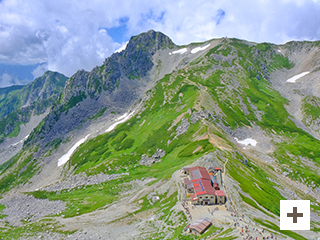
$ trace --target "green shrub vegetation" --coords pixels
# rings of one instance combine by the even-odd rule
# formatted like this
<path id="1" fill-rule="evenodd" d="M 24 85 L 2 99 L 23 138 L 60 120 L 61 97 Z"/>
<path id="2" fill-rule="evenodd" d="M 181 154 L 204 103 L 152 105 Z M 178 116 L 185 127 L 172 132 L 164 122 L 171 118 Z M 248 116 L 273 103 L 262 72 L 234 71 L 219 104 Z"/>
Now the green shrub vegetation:
<path id="1" fill-rule="evenodd" d="M 95 119 L 101 117 L 104 113 L 106 111 L 107 107 L 105 107 L 101 109 L 98 113 L 93 116 L 90 116 L 89 119 Z"/>
<path id="2" fill-rule="evenodd" d="M 76 106 L 76 104 L 82 101 L 84 100 L 82 99 L 86 99 L 86 95 L 85 92 L 80 92 L 78 95 L 74 96 L 73 96 L 68 100 L 66 104 L 62 105 L 62 108 L 61 106 L 60 111 L 66 111 L 66 113 L 67 113 L 69 109 L 75 106 Z"/>
<path id="3" fill-rule="evenodd" d="M 1 204 L 0 205 L 0 219 L 2 219 L 8 215 L 6 215 L 2 214 L 2 212 L 5 208 L 5 206 Z"/>

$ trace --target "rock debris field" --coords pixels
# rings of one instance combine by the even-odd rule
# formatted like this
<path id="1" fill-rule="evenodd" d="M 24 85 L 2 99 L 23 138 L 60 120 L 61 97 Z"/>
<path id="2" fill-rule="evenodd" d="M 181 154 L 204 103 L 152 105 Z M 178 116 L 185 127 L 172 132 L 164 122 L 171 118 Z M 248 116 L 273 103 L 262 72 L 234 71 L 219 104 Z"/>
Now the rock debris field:
<path id="1" fill-rule="evenodd" d="M 3 204 L 7 207 L 3 210 L 2 214 L 9 215 L 3 219 L 0 220 L 4 222 L 7 221 L 10 225 L 15 226 L 23 226 L 21 220 L 30 221 L 34 221 L 41 218 L 51 214 L 58 214 L 66 209 L 66 203 L 62 201 L 50 201 L 47 199 L 37 199 L 31 195 L 19 194 L 10 198 L 2 199 L 0 204 Z"/>
<path id="2" fill-rule="evenodd" d="M 122 175 L 126 175 L 126 173 L 122 174 L 114 174 L 110 175 L 104 174 L 99 174 L 91 176 L 88 176 L 84 173 L 80 173 L 82 174 L 73 175 L 68 178 L 68 179 L 40 189 L 36 189 L 36 190 L 55 191 L 60 191 L 64 189 L 72 189 L 76 187 L 83 186 L 98 184 L 104 182 L 114 179 L 118 178 Z"/>

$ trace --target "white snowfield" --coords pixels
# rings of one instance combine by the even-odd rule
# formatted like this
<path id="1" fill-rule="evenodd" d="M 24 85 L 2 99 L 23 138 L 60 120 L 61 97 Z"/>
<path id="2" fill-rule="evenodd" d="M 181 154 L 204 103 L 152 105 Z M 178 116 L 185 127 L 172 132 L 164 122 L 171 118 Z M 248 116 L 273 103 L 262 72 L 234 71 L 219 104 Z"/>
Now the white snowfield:
<path id="1" fill-rule="evenodd" d="M 296 81 L 297 80 L 302 77 L 310 73 L 311 72 L 307 71 L 296 75 L 292 77 L 285 81 L 291 83 L 295 83 Z"/>
<path id="2" fill-rule="evenodd" d="M 117 121 L 118 119 L 118 121 L 111 125 L 105 132 L 109 132 L 114 129 L 117 125 L 126 121 L 132 116 L 135 111 L 133 111 L 133 112 L 129 114 L 127 113 L 123 115 L 116 119 Z"/>
<path id="3" fill-rule="evenodd" d="M 26 136 L 21 140 L 20 141 L 13 144 L 10 146 L 14 146 L 20 143 L 22 143 L 27 139 L 29 135 Z"/>
<path id="4" fill-rule="evenodd" d="M 257 142 L 257 141 L 251 138 L 248 138 L 244 140 L 239 141 L 237 138 L 234 138 L 237 142 L 246 146 L 248 145 L 255 146 L 256 146 Z"/>
<path id="5" fill-rule="evenodd" d="M 71 156 L 74 152 L 82 143 L 86 141 L 86 140 L 89 136 L 91 134 L 88 134 L 88 135 L 80 140 L 65 154 L 58 160 L 58 167 L 63 165 L 69 160 Z"/>
<path id="6" fill-rule="evenodd" d="M 187 48 L 182 48 L 184 49 L 180 49 L 169 53 L 169 55 L 176 54 L 182 54 L 186 52 L 187 52 Z"/>
<path id="7" fill-rule="evenodd" d="M 200 51 L 202 51 L 209 47 L 210 45 L 209 43 L 208 45 L 201 47 L 197 47 L 191 50 L 192 55 L 193 54 L 196 53 Z"/>
<path id="8" fill-rule="evenodd" d="M 122 115 L 116 119 L 118 121 L 128 116 L 128 113 L 126 113 Z"/>

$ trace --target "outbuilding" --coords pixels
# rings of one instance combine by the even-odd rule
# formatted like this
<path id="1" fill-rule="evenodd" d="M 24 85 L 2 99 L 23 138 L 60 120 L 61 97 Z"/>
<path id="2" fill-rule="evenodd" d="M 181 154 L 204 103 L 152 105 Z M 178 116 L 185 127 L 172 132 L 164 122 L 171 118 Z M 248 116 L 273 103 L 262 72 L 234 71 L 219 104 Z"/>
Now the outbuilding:
<path id="1" fill-rule="evenodd" d="M 188 193 L 192 193 L 194 192 L 193 187 L 192 181 L 188 178 L 184 178 L 183 183 L 183 184 L 186 189 Z"/>
<path id="2" fill-rule="evenodd" d="M 215 193 L 216 191 L 217 204 L 224 204 L 226 201 L 225 193 L 221 190 L 216 190 Z"/>
<path id="3" fill-rule="evenodd" d="M 191 233 L 196 235 L 199 236 L 207 229 L 212 225 L 212 223 L 210 219 L 202 217 L 195 221 L 189 228 Z"/>

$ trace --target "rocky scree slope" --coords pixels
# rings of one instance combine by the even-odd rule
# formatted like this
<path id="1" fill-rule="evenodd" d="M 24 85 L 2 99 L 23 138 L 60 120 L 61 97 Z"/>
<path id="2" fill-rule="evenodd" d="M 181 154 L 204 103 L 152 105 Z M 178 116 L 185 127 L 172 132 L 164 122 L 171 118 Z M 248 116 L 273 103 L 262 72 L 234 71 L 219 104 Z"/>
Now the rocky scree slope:
<path id="1" fill-rule="evenodd" d="M 320 139 L 319 131 L 318 108 L 319 110 L 318 103 L 320 96 L 318 84 L 319 58 L 320 51 L 319 48 L 319 42 L 290 42 L 277 48 L 284 55 L 296 66 L 293 68 L 285 70 L 287 71 L 276 72 L 271 79 L 271 83 L 276 90 L 280 92 L 282 96 L 289 100 L 289 104 L 286 107 L 296 125 L 303 129 L 318 139 Z M 292 83 L 288 83 L 285 81 L 278 81 L 278 79 L 288 79 L 299 74 L 305 72 L 305 76 Z"/>
<path id="2" fill-rule="evenodd" d="M 169 62 L 176 60 L 174 67 L 149 90 L 134 116 L 111 131 L 94 137 L 81 145 L 62 169 L 59 182 L 43 189 L 31 190 L 42 179 L 37 177 L 37 159 L 30 154 L 40 139 L 46 141 L 52 131 L 49 122 L 56 116 L 52 129 L 58 129 L 59 121 L 70 114 L 76 114 L 86 106 L 86 101 L 94 101 L 97 106 L 100 99 L 111 96 L 115 99 L 120 98 L 121 83 L 138 82 L 157 79 L 147 74 L 138 81 L 138 67 L 132 67 L 130 71 L 122 69 L 121 58 L 127 50 L 108 59 L 102 67 L 101 81 L 108 78 L 104 85 L 90 83 L 94 72 L 98 74 L 100 67 L 89 73 L 79 71 L 68 81 L 64 93 L 51 113 L 29 139 L 24 151 L 1 167 L 0 187 L 3 193 L 3 203 L 6 209 L 10 209 L 10 197 L 14 196 L 13 191 L 5 193 L 10 187 L 29 182 L 21 188 L 38 199 L 47 199 L 53 202 L 62 201 L 66 203 L 65 208 L 48 222 L 55 226 L 46 235 L 63 238 L 66 234 L 73 238 L 99 237 L 96 233 L 104 231 L 111 235 L 124 230 L 120 226 L 130 229 L 130 234 L 123 237 L 133 239 L 132 230 L 140 238 L 177 238 L 190 221 L 178 206 L 184 198 L 175 172 L 186 165 L 221 166 L 224 172 L 224 189 L 229 196 L 229 207 L 247 215 L 249 223 L 273 233 L 280 239 L 315 239 L 320 229 L 320 183 L 319 170 L 320 142 L 309 132 L 310 126 L 303 124 L 299 126 L 295 117 L 289 113 L 292 102 L 283 92 L 275 90 L 279 84 L 284 88 L 293 86 L 285 80 L 306 70 L 313 73 L 299 80 L 306 80 L 318 71 L 317 61 L 312 67 L 293 57 L 293 52 L 301 56 L 310 57 L 305 49 L 309 49 L 315 60 L 320 58 L 317 43 L 295 43 L 301 46 L 311 44 L 306 48 L 294 48 L 292 43 L 280 46 L 267 43 L 256 44 L 236 39 L 225 38 L 181 47 L 175 46 L 158 51 L 153 55 Z M 311 199 L 311 231 L 298 232 L 292 231 L 280 232 L 279 227 L 279 203 L 280 199 Z M 214 226 L 227 237 L 240 237 L 238 229 L 231 227 L 233 223 L 231 217 L 225 220 Z M 110 105 L 106 110 L 127 111 L 134 100 L 130 101 L 126 98 L 118 103 L 122 108 L 117 109 Z M 117 75 L 117 70 L 124 72 L 117 88 L 117 79 L 109 87 L 110 77 L 107 72 Z M 160 34 L 149 32 L 132 38 L 136 43 L 134 49 L 139 52 L 139 39 Z M 87 184 L 91 179 L 81 183 L 81 179 L 103 177 L 109 174 L 108 182 L 99 181 L 95 184 Z M 155 74 L 159 63 L 152 58 L 153 66 L 148 67 L 149 73 Z M 70 174 L 77 176 L 77 185 L 69 189 Z M 8 224 L 3 236 L 11 234 L 13 230 Z M 27 236 L 23 226 L 19 228 L 19 236 Z M 113 63 L 113 68 L 104 73 L 109 61 Z M 11 222 L 15 220 L 9 210 L 5 211 Z M 161 200 L 153 204 L 151 200 L 156 194 Z M 317 114 L 317 108 L 308 110 L 313 117 Z M 101 89 L 101 95 L 88 89 Z M 41 224 L 30 218 L 30 225 Z M 58 232 L 59 228 L 77 233 Z M 38 237 L 40 230 L 30 233 Z M 107 113 L 101 119 L 109 119 Z M 73 96 L 78 97 L 72 103 Z M 125 199 L 126 205 L 120 204 Z M 12 202 L 17 206 L 17 199 Z M 213 227 L 211 234 L 216 234 Z M 108 221 L 105 216 L 113 220 Z"/>

